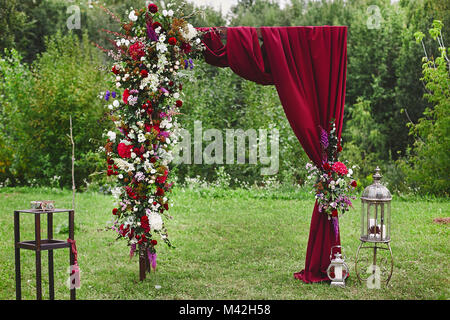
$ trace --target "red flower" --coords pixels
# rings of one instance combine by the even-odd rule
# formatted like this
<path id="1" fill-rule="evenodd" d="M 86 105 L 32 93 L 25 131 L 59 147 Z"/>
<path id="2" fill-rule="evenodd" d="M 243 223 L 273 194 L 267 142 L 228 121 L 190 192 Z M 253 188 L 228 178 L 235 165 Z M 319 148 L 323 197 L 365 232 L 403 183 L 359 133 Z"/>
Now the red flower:
<path id="1" fill-rule="evenodd" d="M 116 75 L 120 73 L 120 71 L 116 68 L 115 64 L 112 68 L 112 72 Z"/>
<path id="2" fill-rule="evenodd" d="M 128 102 L 128 98 L 130 94 L 129 95 L 129 91 L 130 90 L 126 89 L 125 90 L 122 97 L 124 103 L 127 104 Z"/>
<path id="3" fill-rule="evenodd" d="M 338 153 L 342 151 L 342 147 L 340 143 L 338 143 L 337 150 Z"/>
<path id="4" fill-rule="evenodd" d="M 144 69 L 140 71 L 141 76 L 144 78 L 146 78 L 148 75 L 148 71 Z"/>
<path id="5" fill-rule="evenodd" d="M 108 164 L 110 165 L 114 164 L 114 161 L 113 160 L 109 158 L 107 161 Z"/>
<path id="6" fill-rule="evenodd" d="M 190 53 L 191 49 L 192 48 L 190 44 L 188 43 L 183 42 L 181 46 L 181 48 L 184 52 L 186 54 Z"/>
<path id="7" fill-rule="evenodd" d="M 348 172 L 348 170 L 344 163 L 337 161 L 339 162 L 335 162 L 332 167 L 333 171 L 341 175 L 346 175 Z"/>
<path id="8" fill-rule="evenodd" d="M 163 206 L 165 210 L 169 210 L 168 202 L 167 204 L 166 202 Z"/>
<path id="9" fill-rule="evenodd" d="M 157 245 L 157 240 L 151 240 L 151 244 L 154 246 Z"/>
<path id="10" fill-rule="evenodd" d="M 118 209 L 116 208 L 115 207 L 112 211 L 113 216 L 114 215 L 117 215 Z"/>
<path id="11" fill-rule="evenodd" d="M 154 13 L 158 12 L 158 8 L 156 4 L 152 3 L 151 2 L 148 6 L 148 10 L 152 13 Z"/>
<path id="12" fill-rule="evenodd" d="M 332 217 L 337 217 L 338 216 L 338 212 L 335 208 L 332 212 Z"/>
<path id="13" fill-rule="evenodd" d="M 133 60 L 137 61 L 141 60 L 139 59 L 145 55 L 144 47 L 144 44 L 140 42 L 136 42 L 130 46 L 128 52 Z"/>
<path id="14" fill-rule="evenodd" d="M 177 43 L 177 39 L 175 37 L 171 37 L 170 39 L 169 37 L 168 43 L 171 45 L 176 45 Z"/>
<path id="15" fill-rule="evenodd" d="M 156 195 L 159 196 L 163 196 L 165 192 L 164 191 L 162 188 L 158 187 L 157 188 Z"/>
<path id="16" fill-rule="evenodd" d="M 357 187 L 357 183 L 354 179 L 351 183 L 351 186 L 355 188 Z"/>
<path id="17" fill-rule="evenodd" d="M 140 218 L 141 226 L 144 230 L 146 233 L 150 232 L 150 227 L 148 217 L 145 215 Z"/>
<path id="18" fill-rule="evenodd" d="M 164 184 L 167 178 L 166 176 L 160 176 L 156 178 L 156 182 L 160 184 Z"/>
<path id="19" fill-rule="evenodd" d="M 123 158 L 130 158 L 131 156 L 131 149 L 134 147 L 131 145 L 127 145 L 124 143 L 119 143 L 117 150 L 120 157 Z"/>
<path id="20" fill-rule="evenodd" d="M 162 30 L 162 26 L 160 22 L 155 22 L 152 24 L 152 27 L 155 31 L 159 26 Z"/>
<path id="21" fill-rule="evenodd" d="M 145 124 L 145 129 L 146 131 L 151 133 L 152 131 L 152 129 L 157 132 L 158 135 L 160 132 L 160 127 L 157 125 L 153 125 Z"/>
<path id="22" fill-rule="evenodd" d="M 177 100 L 176 103 L 176 105 L 179 109 L 183 104 L 183 102 L 181 100 Z"/>
<path id="23" fill-rule="evenodd" d="M 323 163 L 323 168 L 325 171 L 329 171 L 331 168 L 330 164 L 327 162 L 324 164 Z"/>

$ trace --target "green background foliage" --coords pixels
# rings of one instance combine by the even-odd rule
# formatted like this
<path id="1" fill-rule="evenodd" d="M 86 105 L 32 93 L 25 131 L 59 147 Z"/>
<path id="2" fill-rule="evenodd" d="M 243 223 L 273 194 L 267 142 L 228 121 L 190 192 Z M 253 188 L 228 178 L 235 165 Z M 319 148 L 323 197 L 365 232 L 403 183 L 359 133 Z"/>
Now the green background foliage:
<path id="1" fill-rule="evenodd" d="M 439 43 L 430 36 L 423 37 L 423 46 L 415 40 L 414 34 L 419 31 L 426 34 L 435 19 L 441 21 L 443 40 L 450 34 L 450 5 L 448 1 L 430 0 L 403 0 L 392 3 L 388 0 L 326 0 L 318 1 L 292 0 L 283 8 L 274 0 L 240 0 L 227 17 L 210 7 L 197 7 L 184 0 L 173 0 L 194 26 L 264 26 L 347 25 L 348 29 L 348 67 L 346 105 L 343 134 L 343 157 L 358 165 L 357 176 L 363 186 L 371 182 L 371 175 L 376 165 L 380 166 L 391 191 L 448 195 L 449 75 L 445 60 L 440 63 Z M 105 48 L 111 48 L 101 28 L 118 31 L 118 25 L 97 6 L 90 8 L 87 0 L 77 3 L 81 11 L 81 30 L 68 30 L 66 22 L 70 14 L 66 9 L 75 3 L 59 0 L 0 1 L 1 53 L 0 70 L 0 184 L 5 185 L 70 185 L 70 144 L 67 137 L 69 116 L 73 117 L 76 148 L 76 179 L 79 187 L 104 185 L 103 175 L 98 175 L 104 168 L 103 157 L 97 150 L 103 143 L 102 133 L 112 125 L 105 119 L 105 103 L 98 98 L 100 92 L 112 89 L 107 72 L 100 67 L 110 60 L 104 53 L 94 47 L 93 42 Z M 304 168 L 307 158 L 286 120 L 275 89 L 254 84 L 240 78 L 227 69 L 215 68 L 196 60 L 195 79 L 184 86 L 184 103 L 179 122 L 193 134 L 194 120 L 200 120 L 204 129 L 278 129 L 280 133 L 280 173 L 270 178 L 288 185 L 303 184 L 306 174 Z M 181 182 L 198 176 L 210 183 L 227 175 L 227 185 L 266 184 L 267 177 L 260 176 L 261 165 L 203 165 L 177 165 L 174 172 Z M 125 18 L 125 10 L 145 2 L 108 0 L 105 5 L 120 17 Z M 438 68 L 422 62 L 424 46 Z M 368 28 L 368 22 L 379 22 L 379 28 Z M 379 7 L 379 14 L 367 9 L 373 5 Z M 439 84 L 444 90 L 435 90 Z"/>

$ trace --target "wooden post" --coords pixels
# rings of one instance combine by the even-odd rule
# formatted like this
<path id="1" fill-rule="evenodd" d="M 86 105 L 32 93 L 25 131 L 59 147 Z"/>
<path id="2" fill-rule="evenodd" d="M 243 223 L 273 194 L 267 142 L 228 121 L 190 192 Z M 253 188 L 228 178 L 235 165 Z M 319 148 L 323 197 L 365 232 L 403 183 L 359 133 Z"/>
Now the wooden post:
<path id="1" fill-rule="evenodd" d="M 140 281 L 143 281 L 146 277 L 146 262 L 148 259 L 146 253 L 146 249 L 144 245 L 139 245 L 139 271 Z"/>
<path id="2" fill-rule="evenodd" d="M 18 211 L 14 211 L 14 230 L 15 252 L 15 269 L 16 275 L 15 273 L 16 281 L 16 300 L 21 300 L 21 274 L 20 253 L 20 248 L 18 244 L 20 241 L 20 220 L 19 213 Z"/>

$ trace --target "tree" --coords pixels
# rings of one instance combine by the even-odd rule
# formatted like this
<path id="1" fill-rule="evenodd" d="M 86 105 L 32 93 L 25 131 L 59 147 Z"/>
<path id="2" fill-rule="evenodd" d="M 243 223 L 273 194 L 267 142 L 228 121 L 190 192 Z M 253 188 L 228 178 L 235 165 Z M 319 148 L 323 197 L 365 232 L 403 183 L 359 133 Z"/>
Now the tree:
<path id="1" fill-rule="evenodd" d="M 431 106 L 426 108 L 423 115 L 416 124 L 410 123 L 410 134 L 414 136 L 415 140 L 409 160 L 400 161 L 400 164 L 406 172 L 409 182 L 414 189 L 422 193 L 427 193 L 445 195 L 449 195 L 450 181 L 449 177 L 450 167 L 450 139 L 449 135 L 450 129 L 450 66 L 449 51 L 445 46 L 442 32 L 443 22 L 434 19 L 432 26 L 429 30 L 432 39 L 437 41 L 439 53 L 434 59 L 434 54 L 426 48 L 423 41 L 425 36 L 422 32 L 415 32 L 417 42 L 422 44 L 424 51 L 422 70 L 423 75 L 421 79 L 424 83 L 426 91 L 424 97 L 430 102 Z"/>

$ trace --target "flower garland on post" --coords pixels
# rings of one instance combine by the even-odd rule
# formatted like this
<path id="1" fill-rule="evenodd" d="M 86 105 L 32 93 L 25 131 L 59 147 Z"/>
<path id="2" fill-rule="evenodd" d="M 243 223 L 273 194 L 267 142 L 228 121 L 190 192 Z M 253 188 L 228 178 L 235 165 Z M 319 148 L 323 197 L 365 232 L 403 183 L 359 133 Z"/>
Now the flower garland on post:
<path id="1" fill-rule="evenodd" d="M 107 90 L 102 96 L 109 104 L 110 116 L 118 130 L 107 132 L 108 139 L 105 148 L 107 163 L 107 175 L 116 178 L 119 186 L 115 196 L 120 199 L 117 207 L 112 210 L 115 220 L 112 228 L 118 232 L 118 238 L 126 238 L 130 247 L 130 257 L 133 257 L 138 245 L 140 260 L 140 280 L 145 279 L 145 272 L 156 269 L 156 233 L 170 248 L 172 246 L 163 220 L 171 218 L 168 212 L 170 205 L 168 194 L 173 186 L 168 180 L 170 164 L 173 158 L 171 151 L 177 140 L 176 130 L 179 126 L 175 118 L 183 104 L 182 99 L 182 77 L 188 77 L 187 71 L 194 67 L 192 58 L 203 50 L 203 46 L 195 28 L 182 18 L 176 18 L 173 10 L 159 10 L 156 4 L 150 3 L 147 8 L 132 9 L 128 13 L 128 20 L 120 23 L 125 34 L 104 30 L 109 34 L 113 34 L 115 39 L 109 39 L 116 49 L 109 51 L 97 46 L 108 53 L 114 60 L 111 70 L 113 74 L 117 92 Z M 108 10 L 99 6 L 117 21 L 121 21 Z M 121 98 L 118 92 L 122 91 Z"/>
<path id="2" fill-rule="evenodd" d="M 338 161 L 339 153 L 343 150 L 336 133 L 335 121 L 332 119 L 330 133 L 320 127 L 320 141 L 322 152 L 322 167 L 317 167 L 310 163 L 305 164 L 308 172 L 308 180 L 313 181 L 313 186 L 315 193 L 315 197 L 318 203 L 318 211 L 328 215 L 328 219 L 332 221 L 336 239 L 339 231 L 338 218 L 339 214 L 344 214 L 352 205 L 352 199 L 356 199 L 352 194 L 357 186 L 357 182 L 352 177 L 353 173 L 353 169 L 348 167 L 342 162 Z"/>

